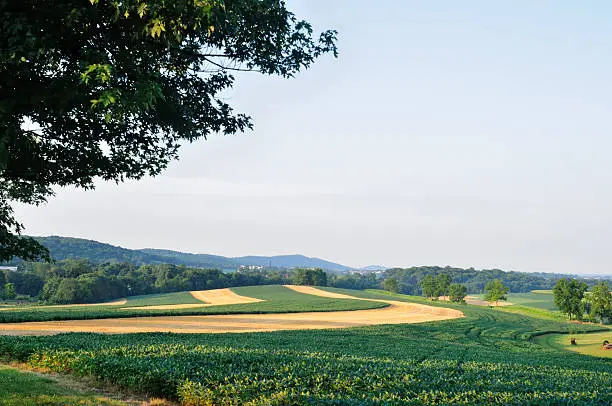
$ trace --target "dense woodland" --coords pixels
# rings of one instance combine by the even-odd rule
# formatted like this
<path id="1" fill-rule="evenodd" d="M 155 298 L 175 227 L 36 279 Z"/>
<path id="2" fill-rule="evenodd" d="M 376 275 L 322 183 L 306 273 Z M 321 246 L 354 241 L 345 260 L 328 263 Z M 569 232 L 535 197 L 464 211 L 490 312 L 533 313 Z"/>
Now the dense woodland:
<path id="1" fill-rule="evenodd" d="M 516 272 L 508 272 L 496 269 L 486 270 L 477 270 L 473 268 L 466 269 L 449 267 L 426 266 L 402 269 L 398 268 L 385 271 L 384 278 L 393 278 L 397 280 L 400 293 L 419 295 L 423 294 L 420 282 L 428 275 L 435 277 L 441 274 L 449 275 L 453 283 L 462 284 L 467 288 L 468 294 L 477 294 L 484 293 L 487 283 L 498 278 L 513 293 L 525 293 L 534 290 L 549 290 L 553 288 L 558 280 L 565 275 L 539 273 L 539 274 Z M 597 281 L 593 279 L 579 279 L 590 287 L 594 286 Z"/>
<path id="2" fill-rule="evenodd" d="M 3 271 L 0 275 L 0 283 L 13 283 L 17 295 L 27 295 L 48 303 L 92 303 L 129 296 L 192 290 L 199 290 L 252 285 L 290 283 L 292 275 L 287 272 L 270 272 L 246 271 L 226 273 L 213 269 L 201 269 L 167 264 L 138 266 L 128 263 L 92 264 L 84 259 L 68 259 L 54 263 L 22 263 L 17 271 Z"/>

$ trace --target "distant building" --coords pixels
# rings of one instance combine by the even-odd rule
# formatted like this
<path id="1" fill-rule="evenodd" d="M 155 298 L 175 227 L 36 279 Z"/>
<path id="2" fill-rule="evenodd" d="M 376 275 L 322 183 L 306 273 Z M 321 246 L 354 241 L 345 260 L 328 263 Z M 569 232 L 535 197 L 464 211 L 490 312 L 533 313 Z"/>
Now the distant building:
<path id="1" fill-rule="evenodd" d="M 6 270 L 13 271 L 17 271 L 18 268 L 15 266 L 0 266 L 0 270 Z"/>
<path id="2" fill-rule="evenodd" d="M 263 270 L 264 267 L 263 266 L 251 265 L 241 265 L 239 268 L 239 270 Z"/>

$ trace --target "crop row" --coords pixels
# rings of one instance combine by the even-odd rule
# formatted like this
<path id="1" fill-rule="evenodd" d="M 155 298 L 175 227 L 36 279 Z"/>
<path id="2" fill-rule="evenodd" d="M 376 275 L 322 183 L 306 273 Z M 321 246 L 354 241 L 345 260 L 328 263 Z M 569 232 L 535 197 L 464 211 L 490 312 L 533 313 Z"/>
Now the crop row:
<path id="1" fill-rule="evenodd" d="M 463 319 L 417 325 L 381 326 L 341 330 L 209 335 L 142 334 L 108 336 L 89 334 L 71 334 L 52 337 L 0 337 L 0 354 L 43 368 L 101 379 L 130 389 L 182 400 L 186 404 L 214 404 L 223 405 L 246 404 L 492 404 L 612 404 L 612 361 L 563 352 L 543 347 L 528 338 L 535 334 L 567 328 L 566 323 L 528 318 L 495 310 L 466 307 Z"/>

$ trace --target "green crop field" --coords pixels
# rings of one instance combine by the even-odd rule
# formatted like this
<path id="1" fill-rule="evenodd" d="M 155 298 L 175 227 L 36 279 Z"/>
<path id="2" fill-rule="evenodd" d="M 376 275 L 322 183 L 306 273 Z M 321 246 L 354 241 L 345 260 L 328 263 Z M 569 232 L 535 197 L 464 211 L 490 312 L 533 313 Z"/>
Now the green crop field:
<path id="1" fill-rule="evenodd" d="M 202 303 L 191 296 L 190 292 L 182 292 L 160 295 L 151 295 L 150 299 L 146 296 L 134 297 L 134 301 L 128 300 L 128 305 L 102 306 L 55 307 L 35 306 L 26 306 L 9 310 L 0 310 L 0 323 L 35 321 L 66 320 L 116 318 L 151 316 L 226 314 L 279 313 L 314 311 L 329 311 L 358 310 L 385 307 L 385 303 L 353 300 L 325 298 L 299 293 L 279 285 L 260 286 L 231 288 L 235 293 L 264 300 L 256 303 L 241 304 L 181 309 L 124 309 L 125 307 L 150 305 L 169 304 Z"/>
<path id="2" fill-rule="evenodd" d="M 520 306 L 531 307 L 546 310 L 555 311 L 557 308 L 554 303 L 554 297 L 551 292 L 553 291 L 539 290 L 526 293 L 509 293 L 507 296 L 507 302 Z M 484 299 L 484 295 L 469 295 L 477 298 Z"/>
<path id="3" fill-rule="evenodd" d="M 49 337 L 0 337 L 0 355 L 41 368 L 104 380 L 133 391 L 180 400 L 186 404 L 244 405 L 293 405 L 466 404 L 592 404 L 609 405 L 612 401 L 612 359 L 597 358 L 563 350 L 533 338 L 545 333 L 574 333 L 600 330 L 601 326 L 572 324 L 547 318 L 532 317 L 484 307 L 433 303 L 437 306 L 457 308 L 465 313 L 465 318 L 431 323 L 365 327 L 349 329 L 260 333 L 190 335 L 150 333 L 123 335 L 67 334 Z M 379 293 L 328 289 L 357 296 L 429 303 L 426 299 Z M 287 294 L 282 291 L 258 292 L 264 297 Z M 250 287 L 236 293 L 254 295 Z"/>
<path id="4" fill-rule="evenodd" d="M 190 292 L 173 292 L 175 293 L 156 294 L 128 297 L 127 303 L 121 307 L 132 307 L 164 305 L 185 304 L 203 304 L 203 302 L 192 296 Z"/>

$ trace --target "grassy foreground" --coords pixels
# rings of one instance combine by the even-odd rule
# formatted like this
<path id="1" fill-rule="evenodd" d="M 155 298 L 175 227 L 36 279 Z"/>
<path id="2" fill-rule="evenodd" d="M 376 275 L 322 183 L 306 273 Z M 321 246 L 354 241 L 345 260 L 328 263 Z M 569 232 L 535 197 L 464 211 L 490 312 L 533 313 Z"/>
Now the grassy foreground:
<path id="1" fill-rule="evenodd" d="M 0 323 L 24 322 L 29 321 L 71 320 L 159 316 L 225 314 L 288 313 L 294 312 L 359 310 L 386 307 L 385 303 L 356 300 L 337 299 L 320 297 L 299 293 L 279 285 L 269 285 L 265 286 L 240 287 L 230 289 L 239 295 L 252 297 L 264 300 L 256 303 L 229 305 L 182 309 L 129 309 L 130 306 L 148 306 L 166 304 L 203 303 L 196 299 L 188 292 L 180 292 L 158 295 L 149 295 L 130 298 L 126 305 L 62 307 L 29 306 L 0 311 Z"/>
<path id="2" fill-rule="evenodd" d="M 583 334 L 547 334 L 537 338 L 538 343 L 562 350 L 574 351 L 583 354 L 597 357 L 612 358 L 612 350 L 606 350 L 602 349 L 602 344 L 604 340 L 612 342 L 612 330 L 602 332 Z M 570 341 L 572 338 L 576 340 L 576 345 L 571 345 Z"/>
<path id="3" fill-rule="evenodd" d="M 86 393 L 58 385 L 55 381 L 26 372 L 21 372 L 15 369 L 0 365 L 0 405 L 11 406 L 52 405 L 104 405 L 113 406 L 126 405 L 126 403 Z"/>
<path id="4" fill-rule="evenodd" d="M 443 303 L 437 305 L 460 308 L 467 316 L 460 319 L 420 324 L 377 326 L 350 329 L 261 333 L 192 335 L 164 334 L 97 335 L 93 334 L 67 334 L 50 337 L 0 337 L 0 355 L 37 367 L 105 380 L 128 389 L 180 400 L 186 404 L 245 405 L 289 405 L 470 404 L 612 404 L 612 359 L 596 358 L 564 351 L 536 342 L 532 338 L 547 332 L 568 333 L 570 328 L 584 332 L 597 330 L 598 326 L 580 325 L 504 312 L 497 309 Z M 424 302 L 424 300 L 398 295 L 383 295 L 373 292 L 333 290 L 365 297 Z"/>

